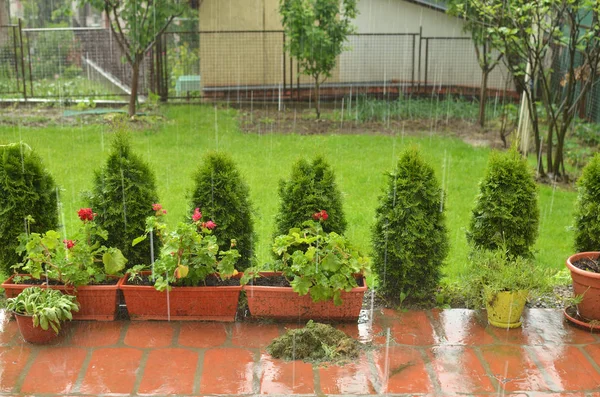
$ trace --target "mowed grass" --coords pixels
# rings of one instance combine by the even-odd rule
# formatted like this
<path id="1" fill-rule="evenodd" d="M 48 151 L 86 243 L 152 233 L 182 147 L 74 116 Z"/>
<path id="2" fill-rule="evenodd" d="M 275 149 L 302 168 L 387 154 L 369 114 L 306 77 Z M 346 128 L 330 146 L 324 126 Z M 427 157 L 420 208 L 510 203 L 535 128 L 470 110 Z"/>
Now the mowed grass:
<path id="1" fill-rule="evenodd" d="M 238 129 L 234 110 L 217 110 L 210 106 L 184 105 L 164 108 L 169 121 L 157 130 L 131 133 L 134 149 L 150 164 L 156 175 L 161 202 L 168 211 L 168 223 L 175 224 L 188 215 L 188 196 L 193 186 L 191 177 L 206 152 L 216 150 L 232 154 L 249 186 L 256 212 L 255 223 L 258 234 L 257 253 L 259 261 L 264 262 L 270 259 L 269 253 L 278 203 L 278 181 L 289 176 L 292 163 L 302 157 L 325 156 L 335 170 L 339 187 L 343 193 L 345 210 L 349 226 L 346 235 L 366 251 L 370 252 L 370 236 L 379 196 L 386 185 L 385 173 L 393 168 L 401 151 L 410 145 L 419 147 L 424 157 L 433 167 L 446 192 L 446 210 L 451 249 L 445 270 L 449 282 L 467 270 L 468 248 L 465 233 L 478 188 L 490 151 L 484 148 L 474 148 L 457 139 L 441 137 L 416 137 L 369 135 L 307 135 L 245 134 Z M 77 128 L 69 127 L 25 128 L 0 126 L 0 144 L 21 140 L 25 141 L 37 151 L 62 189 L 61 197 L 67 235 L 78 226 L 76 211 L 84 204 L 80 192 L 91 189 L 94 171 L 102 166 L 109 152 L 113 131 L 109 126 L 83 125 Z M 537 245 L 539 265 L 560 270 L 566 258 L 572 251 L 573 233 L 567 229 L 572 222 L 576 192 L 540 186 L 540 237 Z"/>

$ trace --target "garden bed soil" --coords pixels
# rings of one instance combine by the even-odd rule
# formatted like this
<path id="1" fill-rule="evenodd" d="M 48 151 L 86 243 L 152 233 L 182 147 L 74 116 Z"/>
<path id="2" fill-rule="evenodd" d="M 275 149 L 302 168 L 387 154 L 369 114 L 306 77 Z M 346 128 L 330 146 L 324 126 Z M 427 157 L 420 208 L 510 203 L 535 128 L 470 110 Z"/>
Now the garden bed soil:
<path id="1" fill-rule="evenodd" d="M 315 119 L 314 110 L 308 109 L 301 110 L 287 109 L 279 112 L 275 109 L 253 109 L 251 112 L 240 110 L 238 119 L 241 130 L 247 133 L 263 134 L 267 133 L 298 134 L 302 135 L 345 134 L 401 135 L 412 136 L 429 136 L 434 135 L 458 137 L 471 146 L 480 147 L 504 148 L 499 133 L 491 127 L 483 129 L 475 122 L 458 119 L 449 119 L 443 118 L 435 120 L 425 119 L 410 119 L 382 121 L 357 121 L 353 120 L 343 121 L 328 119 L 328 113 L 324 111 L 320 120 Z"/>

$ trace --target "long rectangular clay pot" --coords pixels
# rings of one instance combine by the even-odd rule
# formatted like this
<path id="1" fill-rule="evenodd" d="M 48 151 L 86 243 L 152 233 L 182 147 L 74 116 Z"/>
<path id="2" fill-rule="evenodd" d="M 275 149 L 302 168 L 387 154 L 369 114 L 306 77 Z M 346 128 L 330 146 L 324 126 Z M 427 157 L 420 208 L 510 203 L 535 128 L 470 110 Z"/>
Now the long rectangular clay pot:
<path id="1" fill-rule="evenodd" d="M 73 320 L 114 321 L 117 312 L 118 296 L 118 284 L 112 285 L 92 285 L 82 286 L 75 288 L 62 285 L 49 285 L 51 289 L 59 290 L 68 294 L 77 296 L 77 300 L 80 306 L 79 312 L 73 312 Z M 16 297 L 21 291 L 33 285 L 23 284 L 15 284 L 13 280 L 14 274 L 0 286 L 5 289 L 7 298 Z M 18 276 L 28 276 L 22 274 Z M 112 276 L 107 277 L 116 278 Z"/>
<path id="2" fill-rule="evenodd" d="M 123 292 L 128 312 L 131 320 L 197 320 L 231 322 L 235 320 L 239 297 L 243 286 L 185 287 L 172 287 L 170 291 L 159 292 L 152 286 L 141 286 L 128 284 L 129 275 L 127 273 L 119 282 L 119 287 Z"/>
<path id="3" fill-rule="evenodd" d="M 342 305 L 337 306 L 331 301 L 314 302 L 309 294 L 302 296 L 293 291 L 291 287 L 259 286 L 248 284 L 243 287 L 246 292 L 250 314 L 255 317 L 283 320 L 310 320 L 357 321 L 362 307 L 363 298 L 367 288 L 366 281 L 363 277 L 363 286 L 356 287 L 349 292 L 342 292 Z M 275 272 L 262 272 L 261 276 L 277 276 L 282 274 Z"/>

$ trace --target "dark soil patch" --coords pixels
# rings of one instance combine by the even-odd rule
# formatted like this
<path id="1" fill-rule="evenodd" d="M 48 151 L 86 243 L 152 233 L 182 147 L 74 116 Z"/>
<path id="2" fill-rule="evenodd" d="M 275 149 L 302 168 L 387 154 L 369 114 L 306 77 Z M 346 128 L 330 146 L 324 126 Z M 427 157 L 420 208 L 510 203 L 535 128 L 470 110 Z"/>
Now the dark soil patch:
<path id="1" fill-rule="evenodd" d="M 61 286 L 65 284 L 57 280 L 50 279 L 46 280 L 45 278 L 36 279 L 30 278 L 22 278 L 19 282 L 15 282 L 15 284 L 24 285 L 34 285 L 38 286 L 43 285 Z M 108 278 L 102 282 L 96 283 L 92 283 L 88 284 L 89 286 L 102 285 L 116 285 L 120 279 L 117 278 Z"/>
<path id="2" fill-rule="evenodd" d="M 231 278 L 226 280 L 222 280 L 216 276 L 212 275 L 206 278 L 203 283 L 202 283 L 197 286 L 239 286 L 240 282 L 238 278 Z M 146 286 L 154 286 L 154 281 L 152 280 L 150 275 L 142 275 L 137 277 L 133 280 L 128 280 L 127 284 L 131 285 Z M 187 285 L 182 281 L 171 285 L 175 287 L 186 287 L 191 285 Z"/>
<path id="3" fill-rule="evenodd" d="M 360 349 L 358 342 L 348 336 L 343 332 L 334 328 L 330 325 L 309 321 L 304 328 L 288 330 L 285 334 L 273 340 L 266 350 L 274 357 L 286 360 L 302 360 L 315 363 L 328 362 L 333 362 L 337 363 L 349 361 L 354 358 L 358 357 Z"/>
<path id="4" fill-rule="evenodd" d="M 254 109 L 250 112 L 245 109 L 240 111 L 239 116 L 240 129 L 247 133 L 263 134 L 268 133 L 311 135 L 334 134 L 374 134 L 378 135 L 439 136 L 458 137 L 470 145 L 497 148 L 504 148 L 499 133 L 494 127 L 483 129 L 475 122 L 460 119 L 444 118 L 434 120 L 426 119 L 414 119 L 390 120 L 385 122 L 348 120 L 344 121 L 332 120 L 330 115 L 324 111 L 321 121 L 315 119 L 313 110 L 307 109 L 302 110 L 288 109 L 280 112 L 275 109 Z"/>
<path id="5" fill-rule="evenodd" d="M 600 273 L 600 264 L 598 258 L 583 258 L 576 261 L 572 262 L 572 265 L 582 270 L 596 273 Z"/>

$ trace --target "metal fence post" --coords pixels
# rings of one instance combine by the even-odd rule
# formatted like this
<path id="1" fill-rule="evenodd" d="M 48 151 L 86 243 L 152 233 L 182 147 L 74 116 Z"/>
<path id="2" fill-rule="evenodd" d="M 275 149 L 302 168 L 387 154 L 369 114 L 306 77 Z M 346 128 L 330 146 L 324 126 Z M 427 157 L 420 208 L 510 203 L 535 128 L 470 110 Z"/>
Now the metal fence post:
<path id="1" fill-rule="evenodd" d="M 22 35 L 22 19 L 19 18 L 18 22 L 19 36 L 20 43 L 21 57 L 21 67 L 23 75 L 23 92 L 24 100 L 27 101 L 26 79 L 26 75 L 25 71 L 24 60 L 25 54 L 24 56 L 24 51 Z"/>
<path id="2" fill-rule="evenodd" d="M 282 33 L 283 41 L 282 51 L 283 63 L 283 95 L 285 95 L 286 87 L 286 49 L 285 51 L 286 37 L 285 32 Z"/>

